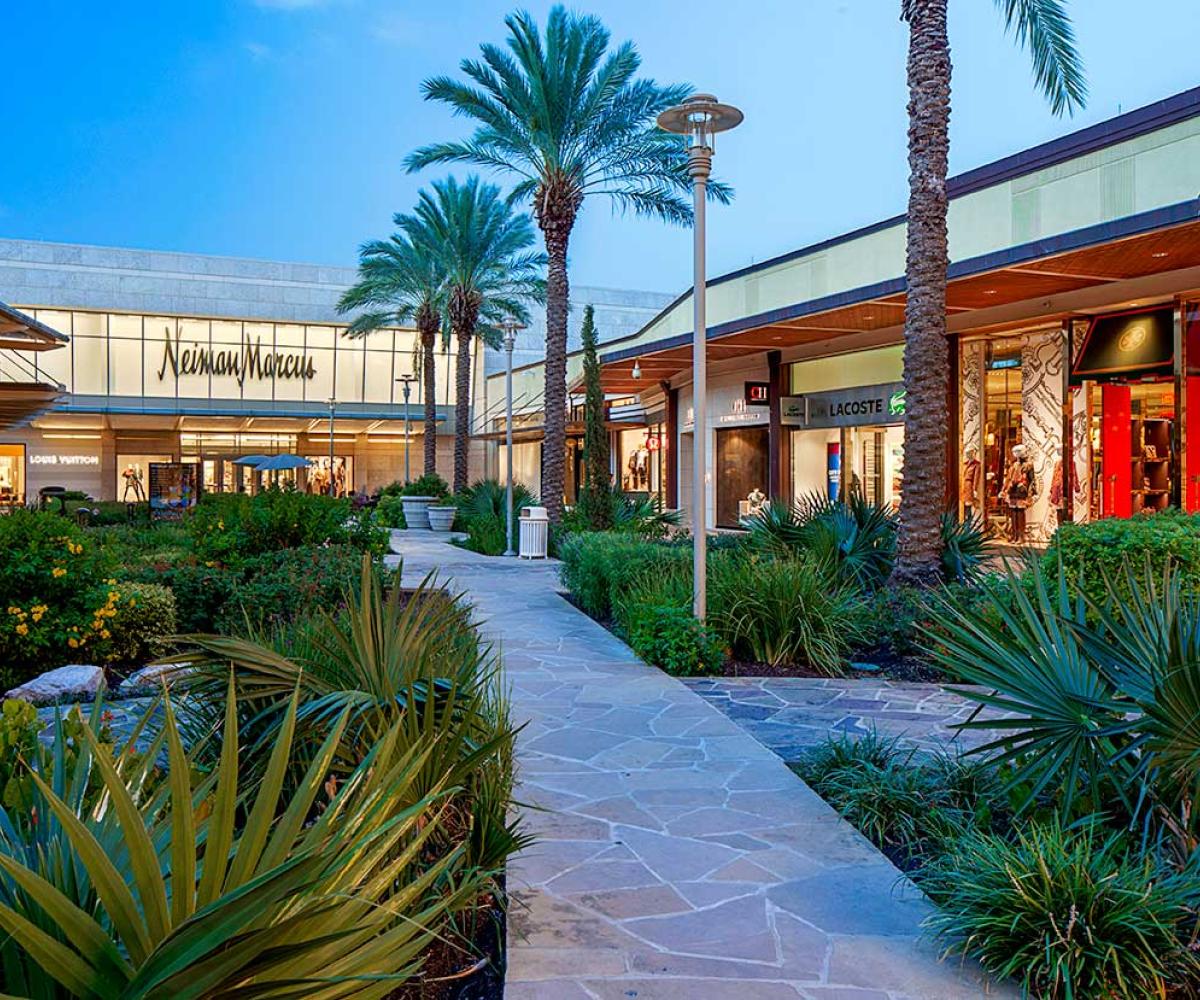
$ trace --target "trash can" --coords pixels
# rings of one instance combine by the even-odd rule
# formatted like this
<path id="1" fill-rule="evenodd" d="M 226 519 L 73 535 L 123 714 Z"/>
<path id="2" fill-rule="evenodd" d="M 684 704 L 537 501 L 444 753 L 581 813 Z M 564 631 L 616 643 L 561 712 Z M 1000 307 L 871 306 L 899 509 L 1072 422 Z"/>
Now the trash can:
<path id="1" fill-rule="evenodd" d="M 549 523 L 546 508 L 538 505 L 521 508 L 519 524 L 519 557 L 528 559 L 547 558 L 548 548 Z"/>

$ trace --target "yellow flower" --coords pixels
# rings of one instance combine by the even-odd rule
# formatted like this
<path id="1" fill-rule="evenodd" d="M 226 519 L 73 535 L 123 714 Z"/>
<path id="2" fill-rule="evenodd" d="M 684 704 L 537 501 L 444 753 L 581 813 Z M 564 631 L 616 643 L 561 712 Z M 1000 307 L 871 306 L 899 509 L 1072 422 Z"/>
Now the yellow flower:
<path id="1" fill-rule="evenodd" d="M 68 638 L 68 644 L 70 648 L 74 649 L 78 648 L 79 644 L 78 640 L 74 638 Z"/>
<path id="2" fill-rule="evenodd" d="M 136 605 L 136 601 L 135 599 L 131 597 L 128 602 L 129 607 L 135 607 Z"/>
<path id="3" fill-rule="evenodd" d="M 59 567 L 55 567 L 52 574 L 54 578 L 60 578 L 66 575 L 67 571 L 65 568 Z"/>
<path id="4" fill-rule="evenodd" d="M 41 612 L 34 612 L 32 616 L 34 623 L 39 622 L 43 616 Z"/>
<path id="5" fill-rule="evenodd" d="M 23 623 L 17 625 L 15 630 L 17 634 L 23 636 L 28 633 L 28 626 Z"/>
<path id="6" fill-rule="evenodd" d="M 93 630 L 99 631 L 102 627 L 103 622 L 99 619 L 95 619 L 93 622 Z"/>
<path id="7" fill-rule="evenodd" d="M 116 584 L 116 578 L 111 578 L 105 581 L 107 585 L 111 586 Z"/>
<path id="8" fill-rule="evenodd" d="M 110 639 L 110 634 L 109 630 L 105 629 L 101 631 L 101 638 L 106 639 Z"/>
<path id="9" fill-rule="evenodd" d="M 20 614 L 21 610 L 18 606 L 10 606 L 7 610 L 9 615 L 16 615 Z"/>

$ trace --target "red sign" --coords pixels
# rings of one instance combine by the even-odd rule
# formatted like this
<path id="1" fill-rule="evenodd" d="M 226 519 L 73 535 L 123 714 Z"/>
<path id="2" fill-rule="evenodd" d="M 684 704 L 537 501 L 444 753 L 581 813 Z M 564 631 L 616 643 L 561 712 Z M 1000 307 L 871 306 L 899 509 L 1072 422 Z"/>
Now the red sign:
<path id="1" fill-rule="evenodd" d="M 744 398 L 747 405 L 766 406 L 770 404 L 770 383 L 766 382 L 745 382 Z"/>

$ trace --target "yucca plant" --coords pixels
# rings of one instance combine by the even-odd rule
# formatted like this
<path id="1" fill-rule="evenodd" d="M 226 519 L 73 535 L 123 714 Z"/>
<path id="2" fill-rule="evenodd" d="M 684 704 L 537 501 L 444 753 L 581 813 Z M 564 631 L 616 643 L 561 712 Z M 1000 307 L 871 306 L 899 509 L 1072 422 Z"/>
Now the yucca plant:
<path id="1" fill-rule="evenodd" d="M 941 563 L 943 579 L 948 583 L 974 584 L 979 580 L 989 553 L 991 539 L 985 522 L 981 516 L 975 515 L 961 521 L 950 512 L 943 514 L 941 525 Z"/>
<path id="2" fill-rule="evenodd" d="M 445 784 L 421 795 L 412 791 L 434 748 L 404 749 L 400 725 L 387 729 L 359 766 L 333 791 L 326 780 L 350 713 L 336 719 L 300 781 L 284 794 L 298 716 L 298 691 L 285 709 L 266 769 L 252 796 L 247 793 L 238 775 L 237 689 L 230 679 L 219 765 L 197 783 L 169 699 L 164 704 L 165 773 L 157 791 L 147 791 L 151 767 L 123 775 L 90 728 L 83 729 L 104 792 L 90 811 L 62 797 L 36 773 L 32 777 L 95 892 L 95 906 L 82 906 L 21 860 L 0 854 L 0 868 L 56 929 L 51 934 L 9 902 L 0 903 L 0 927 L 24 949 L 45 984 L 53 980 L 70 996 L 188 1000 L 255 997 L 382 998 L 418 971 L 421 954 L 447 913 L 476 887 L 448 877 L 461 865 L 461 850 L 431 855 L 430 842 L 444 815 Z"/>
<path id="3" fill-rule="evenodd" d="M 495 519 L 504 522 L 507 512 L 507 487 L 496 479 L 484 479 L 476 482 L 455 496 L 454 501 L 460 517 L 466 522 L 477 520 Z M 520 510 L 536 503 L 536 498 L 524 484 L 514 481 L 513 486 L 513 505 L 514 517 L 518 515 Z"/>
<path id="4" fill-rule="evenodd" d="M 1100 809 L 1142 831 L 1147 843 L 1161 839 L 1182 863 L 1200 846 L 1200 824 L 1194 806 L 1200 785 L 1200 596 L 1185 594 L 1178 573 L 1169 565 L 1160 576 L 1127 568 L 1123 582 L 1107 581 L 1109 599 L 1102 605 L 1072 593 L 1062 566 L 1054 582 L 1034 562 L 1021 578 L 1012 571 L 988 587 L 982 615 L 960 611 L 944 601 L 935 611 L 940 633 L 931 655 L 964 680 L 980 687 L 963 689 L 965 696 L 1009 715 L 966 723 L 967 728 L 996 728 L 1004 734 L 978 751 L 1010 771 L 1009 789 L 1019 792 L 1022 810 L 1048 798 L 1063 818 Z"/>

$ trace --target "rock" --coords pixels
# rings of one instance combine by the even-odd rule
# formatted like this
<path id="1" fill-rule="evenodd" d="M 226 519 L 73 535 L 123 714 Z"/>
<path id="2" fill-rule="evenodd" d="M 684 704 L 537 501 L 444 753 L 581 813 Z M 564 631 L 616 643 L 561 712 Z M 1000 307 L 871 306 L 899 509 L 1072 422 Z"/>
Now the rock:
<path id="1" fill-rule="evenodd" d="M 164 683 L 168 684 L 192 670 L 191 665 L 187 663 L 153 663 L 145 666 L 124 679 L 119 686 L 119 692 L 123 695 L 149 691 L 158 692 Z"/>
<path id="2" fill-rule="evenodd" d="M 104 672 L 100 666 L 85 664 L 68 664 L 44 673 L 7 692 L 6 697 L 24 700 L 36 704 L 48 704 L 81 700 L 92 701 L 104 682 Z"/>

